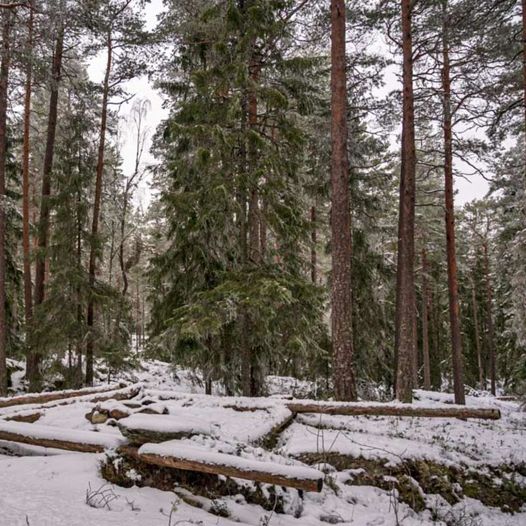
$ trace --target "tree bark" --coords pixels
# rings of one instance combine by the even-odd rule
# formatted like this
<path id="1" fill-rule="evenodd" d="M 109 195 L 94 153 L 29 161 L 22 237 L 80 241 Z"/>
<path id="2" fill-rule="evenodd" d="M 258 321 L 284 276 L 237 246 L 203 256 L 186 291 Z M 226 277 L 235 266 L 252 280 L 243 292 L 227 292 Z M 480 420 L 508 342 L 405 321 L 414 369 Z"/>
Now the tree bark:
<path id="1" fill-rule="evenodd" d="M 446 243 L 448 279 L 450 326 L 452 350 L 453 377 L 455 400 L 456 404 L 465 404 L 463 369 L 463 363 L 458 290 L 454 205 L 452 120 L 451 107 L 451 88 L 449 50 L 448 19 L 447 15 L 448 1 L 444 0 L 442 39 L 442 60 L 443 120 L 444 150 L 445 200 Z"/>
<path id="2" fill-rule="evenodd" d="M 58 110 L 59 85 L 61 77 L 64 41 L 64 27 L 61 22 L 57 35 L 52 63 L 50 100 L 48 116 L 46 146 L 43 165 L 40 213 L 38 228 L 38 255 L 36 261 L 35 293 L 34 305 L 38 306 L 43 303 L 45 296 L 46 263 L 49 232 L 49 225 L 51 186 L 51 174 L 53 166 Z M 33 347 L 27 357 L 26 374 L 29 380 L 30 390 L 39 390 L 41 380 L 39 367 L 40 361 L 40 354 Z"/>
<path id="3" fill-rule="evenodd" d="M 302 472 L 303 476 L 298 474 L 294 467 L 273 463 L 248 460 L 238 456 L 221 453 L 210 452 L 196 448 L 182 446 L 178 452 L 176 447 L 172 456 L 147 452 L 142 453 L 142 447 L 138 452 L 129 447 L 120 448 L 120 451 L 145 462 L 159 466 L 170 467 L 178 469 L 214 474 L 277 485 L 278 486 L 291 487 L 307 491 L 320 492 L 323 485 L 323 473 L 310 468 L 304 468 Z M 155 451 L 155 445 L 148 445 L 147 451 L 151 449 Z"/>
<path id="4" fill-rule="evenodd" d="M 113 51 L 111 30 L 107 35 L 107 59 L 106 68 L 103 86 L 103 97 L 101 111 L 101 119 L 96 174 L 95 193 L 93 211 L 89 265 L 89 279 L 90 297 L 88 302 L 87 315 L 87 326 L 86 363 L 86 374 L 85 381 L 87 385 L 92 385 L 94 377 L 94 307 L 93 290 L 95 283 L 97 257 L 98 257 L 97 243 L 102 195 L 102 183 L 104 167 L 104 161 L 105 145 L 107 122 L 107 115 L 109 92 L 109 84 L 112 65 Z"/>
<path id="5" fill-rule="evenodd" d="M 492 305 L 493 301 L 492 296 L 492 289 L 490 273 L 490 267 L 487 241 L 485 241 L 483 245 L 484 257 L 485 279 L 487 310 L 486 316 L 487 330 L 487 338 L 490 366 L 490 386 L 492 395 L 496 395 L 496 357 L 494 339 L 494 329 L 492 311 Z"/>
<path id="6" fill-rule="evenodd" d="M 424 246 L 422 249 L 422 343 L 423 365 L 423 386 L 425 390 L 431 390 L 431 385 L 430 359 L 429 350 L 429 295 L 427 279 L 428 271 L 427 252 Z"/>
<path id="7" fill-rule="evenodd" d="M 310 413 L 336 415 L 342 415 L 361 416 L 365 415 L 374 416 L 396 416 L 423 417 L 430 418 L 434 417 L 455 418 L 461 418 L 500 419 L 501 415 L 498 409 L 475 408 L 459 407 L 427 407 L 407 405 L 398 405 L 382 403 L 339 403 L 304 401 L 298 401 L 296 402 L 288 402 L 285 404 L 290 411 L 297 414 L 304 413 Z"/>
<path id="8" fill-rule="evenodd" d="M 24 299 L 26 330 L 26 341 L 28 338 L 28 334 L 32 316 L 33 307 L 32 302 L 33 298 L 31 268 L 30 249 L 30 205 L 29 201 L 30 191 L 30 132 L 31 110 L 32 81 L 33 59 L 33 37 L 34 11 L 30 7 L 28 16 L 27 29 L 28 35 L 27 37 L 26 48 L 27 57 L 24 102 L 23 133 L 22 170 L 22 200 L 23 232 L 23 267 L 24 289 Z"/>
<path id="9" fill-rule="evenodd" d="M 347 148 L 347 115 L 346 58 L 345 40 L 346 34 L 346 17 L 344 0 L 331 0 L 331 156 L 331 244 L 332 266 L 331 289 L 331 316 L 334 387 L 336 399 L 346 401 L 355 400 L 357 396 L 353 366 L 352 301 L 351 268 L 352 245 L 349 176 L 349 164 Z"/>
<path id="10" fill-rule="evenodd" d="M 317 215 L 316 206 L 312 205 L 310 213 L 311 231 L 311 242 L 310 267 L 311 281 L 313 284 L 317 284 Z"/>
<path id="11" fill-rule="evenodd" d="M 6 308 L 6 200 L 6 173 L 7 151 L 7 118 L 8 90 L 11 55 L 11 33 L 13 21 L 13 15 L 10 10 L 2 13 L 2 33 L 0 75 L 0 395 L 6 395 L 8 386 L 7 363 L 7 336 L 8 328 Z"/>
<path id="12" fill-rule="evenodd" d="M 398 400 L 411 403 L 413 382 L 412 365 L 415 352 L 414 318 L 416 305 L 414 271 L 415 244 L 414 239 L 415 217 L 415 187 L 416 165 L 414 111 L 413 78 L 412 23 L 412 9 L 411 0 L 402 0 L 401 8 L 402 22 L 403 70 L 403 112 L 400 192 L 399 210 L 396 306 L 395 323 L 396 327 L 395 342 L 395 360 L 396 364 L 395 395 Z"/>
<path id="13" fill-rule="evenodd" d="M 479 386 L 480 390 L 485 390 L 484 372 L 481 349 L 480 338 L 479 324 L 478 315 L 478 304 L 476 296 L 475 281 L 474 279 L 471 280 L 472 292 L 472 302 L 473 318 L 475 337 L 475 344 L 477 360 L 479 381 Z"/>

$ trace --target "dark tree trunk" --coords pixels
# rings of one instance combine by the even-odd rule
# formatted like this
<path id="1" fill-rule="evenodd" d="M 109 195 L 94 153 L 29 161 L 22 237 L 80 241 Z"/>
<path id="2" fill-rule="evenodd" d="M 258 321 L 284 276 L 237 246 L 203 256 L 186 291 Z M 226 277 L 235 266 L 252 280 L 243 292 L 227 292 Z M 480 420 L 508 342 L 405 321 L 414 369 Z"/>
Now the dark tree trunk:
<path id="1" fill-rule="evenodd" d="M 496 357 L 494 339 L 494 329 L 492 311 L 492 305 L 493 301 L 492 296 L 492 289 L 490 273 L 490 267 L 487 241 L 486 240 L 483 245 L 484 255 L 485 280 L 487 309 L 486 315 L 487 335 L 487 344 L 489 356 L 490 374 L 490 385 L 492 394 L 496 396 Z"/>
<path id="2" fill-rule="evenodd" d="M 0 201 L 0 318 L 0 395 L 6 395 L 8 384 L 6 359 L 7 355 L 7 335 L 8 329 L 6 307 L 6 213 L 5 207 L 6 191 L 7 132 L 7 115 L 9 74 L 11 58 L 11 32 L 13 21 L 13 13 L 7 9 L 2 15 L 2 32 L 0 78 Z"/>
<path id="3" fill-rule="evenodd" d="M 38 228 L 38 255 L 36 262 L 35 291 L 34 305 L 38 306 L 43 303 L 45 296 L 46 264 L 47 257 L 46 253 L 48 245 L 51 186 L 51 178 L 53 163 L 57 122 L 59 89 L 59 85 L 61 77 L 64 40 L 64 28 L 62 24 L 58 31 L 52 63 L 50 100 L 48 118 L 46 145 L 42 175 L 42 183 L 40 213 Z M 28 355 L 26 374 L 29 380 L 30 390 L 38 390 L 41 382 L 40 371 L 40 354 L 33 348 Z"/>
<path id="4" fill-rule="evenodd" d="M 353 366 L 352 301 L 351 274 L 351 259 L 352 251 L 349 170 L 349 164 L 347 148 L 347 105 L 345 40 L 346 30 L 345 0 L 331 0 L 331 113 L 332 117 L 331 132 L 331 242 L 332 267 L 331 290 L 331 319 L 335 396 L 337 400 L 349 401 L 356 400 L 357 396 Z"/>
<path id="5" fill-rule="evenodd" d="M 403 74 L 403 112 L 400 191 L 398 237 L 398 254 L 397 269 L 395 359 L 396 365 L 395 394 L 397 399 L 404 402 L 411 402 L 413 382 L 412 368 L 415 351 L 414 319 L 416 306 L 414 268 L 415 243 L 414 239 L 415 217 L 415 183 L 416 161 L 414 115 L 412 33 L 412 0 L 402 0 L 401 8 L 402 20 Z"/>
<path id="6" fill-rule="evenodd" d="M 423 367 L 423 386 L 425 390 L 431 390 L 431 371 L 430 366 L 429 343 L 429 295 L 427 279 L 428 275 L 428 270 L 427 253 L 425 248 L 422 248 L 422 345 Z"/>
<path id="7" fill-rule="evenodd" d="M 484 370 L 483 366 L 481 348 L 478 315 L 478 304 L 476 294 L 475 281 L 473 278 L 471 282 L 472 290 L 472 304 L 473 316 L 475 343 L 477 360 L 479 381 L 479 386 L 480 390 L 485 390 Z"/>
<path id="8" fill-rule="evenodd" d="M 105 75 L 103 87 L 103 96 L 101 112 L 101 118 L 96 175 L 95 191 L 91 235 L 91 242 L 89 264 L 89 277 L 90 297 L 88 302 L 87 315 L 87 326 L 86 363 L 86 376 L 85 381 L 87 385 L 92 385 L 94 377 L 94 309 L 93 290 L 95 283 L 97 258 L 98 258 L 97 240 L 99 229 L 99 225 L 102 196 L 102 183 L 104 167 L 104 159 L 109 91 L 109 83 L 112 65 L 113 52 L 112 43 L 112 35 L 108 32 L 107 39 L 107 59 Z"/>
<path id="9" fill-rule="evenodd" d="M 313 284 L 317 284 L 317 217 L 316 206 L 312 205 L 310 212 L 311 232 L 311 245 L 310 264 L 310 268 L 311 280 Z"/>
<path id="10" fill-rule="evenodd" d="M 444 12 L 442 34 L 442 56 L 443 60 L 442 71 L 443 111 L 444 157 L 446 241 L 448 280 L 450 325 L 452 350 L 453 377 L 455 400 L 456 404 L 465 404 L 463 372 L 463 363 L 458 290 L 454 205 L 452 124 L 451 103 L 451 90 L 447 9 L 447 1 L 444 1 Z"/>
<path id="11" fill-rule="evenodd" d="M 261 239 L 258 182 L 252 178 L 253 169 L 257 162 L 257 152 L 254 146 L 248 146 L 248 164 L 247 168 L 249 192 L 247 222 L 248 248 L 248 261 L 253 265 L 259 265 L 261 261 Z M 244 347 L 244 358 L 242 368 L 242 391 L 244 396 L 256 396 L 260 395 L 259 375 L 256 352 L 252 344 L 245 340 Z M 248 128 L 256 131 L 258 124 L 258 105 L 257 94 L 254 88 L 250 88 L 248 92 Z M 249 75 L 254 86 L 258 84 L 261 67 L 254 50 L 249 66 Z M 245 314 L 244 330 L 249 332 L 251 321 Z"/>
<path id="12" fill-rule="evenodd" d="M 30 204 L 29 200 L 30 192 L 30 132 L 31 110 L 33 46 L 33 33 L 34 11 L 30 6 L 28 16 L 27 29 L 28 33 L 26 45 L 26 49 L 27 57 L 24 102 L 23 133 L 22 170 L 22 189 L 23 243 L 23 267 L 24 289 L 24 299 L 26 330 L 26 341 L 28 338 L 28 334 L 32 316 L 33 302 L 30 249 Z"/>

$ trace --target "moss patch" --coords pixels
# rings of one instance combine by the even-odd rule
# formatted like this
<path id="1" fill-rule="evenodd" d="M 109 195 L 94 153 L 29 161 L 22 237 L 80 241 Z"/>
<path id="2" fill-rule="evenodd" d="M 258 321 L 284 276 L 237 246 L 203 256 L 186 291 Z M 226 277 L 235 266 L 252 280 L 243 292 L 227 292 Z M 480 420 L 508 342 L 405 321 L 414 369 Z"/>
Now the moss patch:
<path id="1" fill-rule="evenodd" d="M 443 465 L 432 461 L 411 459 L 394 465 L 386 459 L 369 459 L 352 457 L 335 453 L 309 453 L 297 457 L 302 461 L 310 465 L 322 463 L 327 463 L 333 466 L 339 471 L 350 469 L 355 470 L 349 485 L 371 485 L 386 490 L 397 489 L 400 500 L 406 503 L 416 511 L 422 511 L 425 507 L 425 499 L 423 494 L 439 494 L 451 505 L 458 503 L 464 496 L 479 500 L 486 506 L 497 507 L 506 512 L 518 512 L 526 502 L 526 487 L 518 481 L 516 476 L 524 473 L 525 465 L 483 466 L 476 470 Z"/>

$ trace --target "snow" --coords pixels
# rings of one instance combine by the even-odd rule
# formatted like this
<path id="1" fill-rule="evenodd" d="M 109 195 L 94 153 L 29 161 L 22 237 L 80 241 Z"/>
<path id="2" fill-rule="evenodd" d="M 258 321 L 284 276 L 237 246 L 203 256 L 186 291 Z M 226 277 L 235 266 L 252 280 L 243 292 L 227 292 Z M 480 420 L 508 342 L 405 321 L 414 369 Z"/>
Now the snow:
<path id="1" fill-rule="evenodd" d="M 119 379 L 144 382 L 143 390 L 130 401 L 136 404 L 148 402 L 148 407 L 169 410 L 167 415 L 136 414 L 147 406 L 128 409 L 133 415 L 119 422 L 154 418 L 160 427 L 190 423 L 190 417 L 214 435 L 197 435 L 189 439 L 145 446 L 166 454 L 191 455 L 199 461 L 224 459 L 244 465 L 262 465 L 271 470 L 314 470 L 295 459 L 306 452 L 337 452 L 355 457 L 382 459 L 394 464 L 410 458 L 427 459 L 488 473 L 487 466 L 526 465 L 526 413 L 520 411 L 517 403 L 475 393 L 467 398 L 468 406 L 500 409 L 503 417 L 498 421 L 362 416 L 358 417 L 302 414 L 281 434 L 277 448 L 271 451 L 258 446 L 267 433 L 292 417 L 282 398 L 291 394 L 312 396 L 316 387 L 290 378 L 271 378 L 271 398 L 252 399 L 240 397 L 206 396 L 194 373 L 156 361 L 143 361 L 141 370 L 123 374 Z M 295 489 L 275 490 L 284 500 L 285 514 L 274 513 L 247 502 L 240 494 L 215 499 L 197 496 L 177 486 L 172 493 L 149 488 L 104 486 L 118 497 L 107 508 L 97 509 L 86 504 L 86 490 L 97 490 L 105 484 L 97 469 L 103 455 L 76 453 L 0 441 L 0 526 L 175 526 L 199 525 L 204 526 L 326 526 L 331 523 L 356 526 L 425 526 L 453 524 L 475 526 L 524 526 L 526 522 L 526 504 L 519 513 L 509 514 L 465 496 L 458 504 L 450 505 L 439 495 L 425 494 L 428 509 L 418 513 L 396 499 L 395 480 L 391 492 L 372 486 L 353 486 L 353 477 L 359 476 L 359 469 L 338 471 L 324 464 L 328 477 L 321 493 L 306 492 L 302 498 Z M 102 440 L 105 447 L 121 444 L 123 440 L 118 428 L 107 424 L 92 425 L 84 416 L 98 405 L 122 409 L 126 402 L 109 401 L 98 404 L 91 401 L 93 394 L 76 399 L 0 409 L 0 418 L 14 414 L 30 414 L 37 409 L 43 416 L 34 424 L 0 421 L 1 426 L 60 439 Z M 451 394 L 417 391 L 415 405 L 452 407 L 453 398 Z M 227 509 L 230 517 L 220 517 L 211 513 L 216 505 Z M 202 504 L 202 510 L 190 505 L 182 499 L 185 494 Z M 524 487 L 526 479 L 514 471 L 514 481 Z M 130 478 L 139 483 L 138 475 L 130 470 Z M 255 487 L 253 482 L 243 480 L 242 485 Z M 22 457 L 2 456 L 5 451 Z M 268 485 L 262 485 L 261 490 L 268 495 Z"/>

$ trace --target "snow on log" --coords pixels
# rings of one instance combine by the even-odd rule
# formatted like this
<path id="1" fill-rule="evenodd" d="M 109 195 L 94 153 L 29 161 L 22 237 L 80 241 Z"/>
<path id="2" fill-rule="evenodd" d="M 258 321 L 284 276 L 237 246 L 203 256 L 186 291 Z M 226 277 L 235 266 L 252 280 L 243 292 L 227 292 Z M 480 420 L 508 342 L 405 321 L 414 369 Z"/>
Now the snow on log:
<path id="1" fill-rule="evenodd" d="M 0 408 L 22 405 L 33 404 L 42 404 L 52 401 L 76 397 L 113 391 L 125 387 L 122 383 L 121 385 L 104 386 L 93 388 L 74 390 L 67 390 L 42 393 L 36 393 L 19 396 L 0 398 Z"/>
<path id="2" fill-rule="evenodd" d="M 31 411 L 42 410 L 63 405 L 67 405 L 79 402 L 96 403 L 103 401 L 110 400 L 114 401 L 127 400 L 136 396 L 141 390 L 142 384 L 133 384 L 127 387 L 115 390 L 107 391 L 98 391 L 102 394 L 85 394 L 78 396 L 49 401 L 42 403 L 26 404 L 30 407 L 25 407 L 22 405 L 13 405 L 8 407 L 0 408 L 0 417 L 4 418 L 9 417 L 10 419 L 13 415 L 26 414 Z M 55 394 L 53 393 L 45 393 L 48 394 Z"/>
<path id="3" fill-rule="evenodd" d="M 126 440 L 121 436 L 89 431 L 75 430 L 42 425 L 18 422 L 8 422 L 0 420 L 0 440 L 3 440 L 51 448 L 63 449 L 68 451 L 98 453 L 108 449 L 116 448 L 126 443 Z"/>
<path id="4" fill-rule="evenodd" d="M 140 445 L 150 442 L 158 443 L 176 439 L 187 438 L 196 435 L 211 435 L 210 425 L 204 420 L 189 416 L 186 411 L 183 415 L 161 415 L 137 413 L 123 419 L 118 422 L 118 426 L 124 436 L 128 438 L 131 444 Z"/>
<path id="5" fill-rule="evenodd" d="M 309 401 L 295 401 L 286 403 L 287 408 L 294 413 L 316 413 L 334 415 L 363 416 L 361 415 L 390 416 L 429 417 L 457 418 L 468 419 L 466 418 L 488 419 L 493 420 L 500 419 L 501 415 L 499 409 L 489 408 L 475 408 L 463 406 L 452 406 L 442 407 L 440 406 L 428 407 L 418 405 L 400 404 L 372 403 L 337 403 Z"/>
<path id="6" fill-rule="evenodd" d="M 315 492 L 321 492 L 324 476 L 322 472 L 312 468 L 295 465 L 290 465 L 254 460 L 185 445 L 175 440 L 159 444 L 144 444 L 138 451 L 138 458 L 147 463 L 184 470 L 214 474 L 243 479 Z"/>

